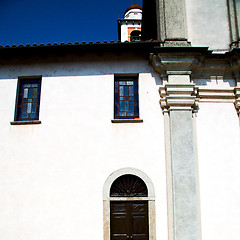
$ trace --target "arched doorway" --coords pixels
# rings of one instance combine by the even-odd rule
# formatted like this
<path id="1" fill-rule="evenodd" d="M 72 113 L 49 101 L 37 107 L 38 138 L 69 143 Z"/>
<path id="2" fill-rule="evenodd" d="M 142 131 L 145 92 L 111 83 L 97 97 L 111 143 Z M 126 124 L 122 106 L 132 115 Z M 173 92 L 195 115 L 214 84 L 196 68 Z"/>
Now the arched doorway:
<path id="1" fill-rule="evenodd" d="M 141 171 L 133 168 L 124 168 L 116 171 L 109 176 L 104 185 L 103 194 L 103 205 L 104 227 L 104 240 L 156 240 L 155 205 L 155 197 L 153 185 L 148 176 Z"/>
<path id="2" fill-rule="evenodd" d="M 147 197 L 148 193 L 146 185 L 143 180 L 138 177 L 134 175 L 127 174 L 121 176 L 114 181 L 111 187 L 110 192 L 110 197 L 116 197 L 120 199 L 122 197 L 133 197 L 132 201 L 126 201 L 122 200 L 118 201 L 110 201 L 110 240 L 126 240 L 130 239 L 141 240 L 149 240 L 148 211 L 148 201 L 140 201 L 136 199 L 139 197 Z"/>

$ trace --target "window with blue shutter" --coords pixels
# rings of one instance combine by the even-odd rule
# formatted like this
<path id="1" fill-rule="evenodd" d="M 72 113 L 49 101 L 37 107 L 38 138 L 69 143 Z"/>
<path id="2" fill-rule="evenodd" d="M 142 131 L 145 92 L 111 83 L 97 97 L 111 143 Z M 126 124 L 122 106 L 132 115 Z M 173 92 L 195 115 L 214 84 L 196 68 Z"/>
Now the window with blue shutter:
<path id="1" fill-rule="evenodd" d="M 124 77 L 117 76 L 119 77 L 115 77 L 114 86 L 114 118 L 117 119 L 138 119 L 139 117 L 139 109 L 138 88 L 138 77 L 134 76 Z"/>
<path id="2" fill-rule="evenodd" d="M 16 104 L 16 108 L 15 121 L 27 121 L 38 120 L 39 118 L 40 97 L 41 89 L 41 79 L 38 79 L 35 78 L 31 79 L 19 79 L 18 92 L 17 100 Z"/>

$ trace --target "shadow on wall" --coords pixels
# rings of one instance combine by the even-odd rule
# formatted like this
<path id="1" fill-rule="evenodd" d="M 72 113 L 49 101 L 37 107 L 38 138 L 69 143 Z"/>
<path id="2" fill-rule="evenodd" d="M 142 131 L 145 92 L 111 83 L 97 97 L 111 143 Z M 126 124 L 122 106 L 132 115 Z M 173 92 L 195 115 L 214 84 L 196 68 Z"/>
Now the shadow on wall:
<path id="1" fill-rule="evenodd" d="M 40 75 L 44 77 L 72 76 L 85 76 L 96 75 L 123 74 L 150 73 L 154 71 L 152 67 L 148 64 L 149 60 L 149 55 L 139 55 L 132 53 L 118 55 L 116 54 L 107 54 L 109 53 L 101 55 L 97 54 L 87 54 L 83 56 L 75 55 L 71 55 L 59 57 L 49 56 L 47 58 L 39 57 L 34 57 L 25 59 L 23 58 L 18 58 L 6 60 L 0 64 L 0 79 L 15 79 L 21 76 L 29 76 Z"/>
<path id="2" fill-rule="evenodd" d="M 230 77 L 226 77 L 228 78 L 226 79 L 225 80 L 223 76 L 213 76 L 210 74 L 209 74 L 206 79 L 194 79 L 193 82 L 194 83 L 199 86 L 206 86 L 210 88 L 224 88 L 235 87 L 236 85 L 235 81 L 234 79 L 230 79 Z"/>

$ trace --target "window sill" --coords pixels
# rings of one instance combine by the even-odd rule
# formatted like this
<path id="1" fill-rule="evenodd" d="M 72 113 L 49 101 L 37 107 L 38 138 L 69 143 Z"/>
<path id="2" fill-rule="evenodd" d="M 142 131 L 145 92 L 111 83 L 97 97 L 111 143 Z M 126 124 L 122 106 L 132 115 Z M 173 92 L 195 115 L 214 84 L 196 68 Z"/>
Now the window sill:
<path id="1" fill-rule="evenodd" d="M 41 124 L 41 121 L 37 120 L 32 120 L 30 121 L 13 121 L 9 123 L 12 125 L 26 125 L 37 124 Z"/>
<path id="2" fill-rule="evenodd" d="M 143 119 L 114 119 L 110 121 L 113 123 L 142 123 L 143 121 Z"/>

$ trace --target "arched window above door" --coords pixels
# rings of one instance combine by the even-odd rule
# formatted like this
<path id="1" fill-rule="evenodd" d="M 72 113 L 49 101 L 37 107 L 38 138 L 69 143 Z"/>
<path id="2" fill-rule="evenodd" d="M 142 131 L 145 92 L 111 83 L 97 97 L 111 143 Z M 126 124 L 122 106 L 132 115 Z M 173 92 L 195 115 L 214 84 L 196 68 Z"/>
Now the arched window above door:
<path id="1" fill-rule="evenodd" d="M 113 183 L 110 190 L 110 197 L 147 197 L 148 195 L 148 190 L 146 185 L 142 179 L 134 175 L 129 174 L 125 174 L 117 178 Z"/>

